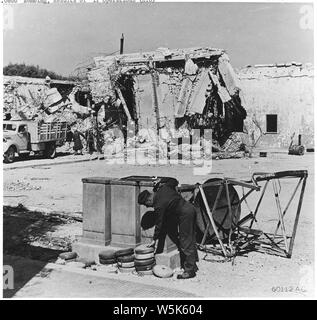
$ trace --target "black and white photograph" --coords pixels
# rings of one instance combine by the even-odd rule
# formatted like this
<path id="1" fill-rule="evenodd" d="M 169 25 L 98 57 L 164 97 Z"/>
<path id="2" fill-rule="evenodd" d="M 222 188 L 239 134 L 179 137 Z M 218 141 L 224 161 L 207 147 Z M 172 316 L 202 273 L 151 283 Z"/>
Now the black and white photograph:
<path id="1" fill-rule="evenodd" d="M 128 316 L 132 319 L 169 314 L 207 316 L 201 301 L 220 299 L 315 299 L 315 275 L 314 74 L 314 3 L 301 1 L 240 1 L 176 2 L 148 0 L 4 0 L 1 4 L 3 22 L 2 53 L 2 144 L 3 148 L 1 233 L 3 280 L 3 300 L 97 299 L 121 301 L 111 310 L 113 316 Z M 154 307 L 132 307 L 124 303 L 130 300 L 177 300 L 185 303 L 161 304 Z"/>

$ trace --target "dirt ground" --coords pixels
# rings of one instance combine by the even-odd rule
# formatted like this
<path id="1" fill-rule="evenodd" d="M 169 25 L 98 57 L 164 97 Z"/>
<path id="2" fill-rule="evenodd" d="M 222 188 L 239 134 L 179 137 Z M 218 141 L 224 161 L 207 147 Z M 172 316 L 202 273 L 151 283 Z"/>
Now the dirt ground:
<path id="1" fill-rule="evenodd" d="M 253 172 L 272 172 L 288 170 L 308 170 L 308 179 L 292 257 L 288 259 L 252 251 L 245 257 L 237 257 L 233 264 L 228 262 L 222 263 L 209 261 L 213 258 L 209 255 L 205 261 L 201 259 L 198 265 L 200 269 L 196 278 L 187 281 L 185 290 L 197 295 L 207 297 L 299 297 L 309 297 L 313 296 L 314 244 L 314 153 L 307 153 L 303 156 L 290 156 L 283 152 L 278 153 L 269 153 L 267 158 L 258 157 L 238 159 L 216 160 L 212 162 L 211 172 L 202 174 L 204 170 L 191 165 L 154 165 L 140 166 L 121 164 L 110 164 L 105 160 L 98 160 L 56 165 L 47 161 L 47 165 L 36 166 L 37 160 L 25 160 L 25 169 L 19 162 L 20 168 L 12 169 L 4 163 L 3 180 L 4 205 L 18 208 L 4 207 L 4 254 L 15 255 L 40 260 L 38 256 L 21 252 L 21 243 L 27 243 L 28 248 L 36 246 L 48 247 L 47 239 L 55 239 L 55 245 L 51 249 L 55 254 L 66 248 L 81 232 L 81 222 L 70 217 L 80 216 L 82 209 L 82 178 L 95 176 L 122 177 L 132 175 L 148 175 L 173 176 L 183 183 L 203 182 L 212 177 L 229 177 L 248 180 Z M 272 191 L 268 190 L 263 206 L 259 212 L 259 225 L 270 228 L 277 220 L 276 207 Z M 184 283 L 170 279 L 158 279 L 151 276 L 145 281 L 184 291 Z M 295 186 L 295 181 L 286 180 L 281 182 L 281 199 L 283 209 Z M 30 230 L 40 230 L 41 234 L 26 241 L 24 235 Z M 253 209 L 260 193 L 249 199 L 249 207 Z M 243 207 L 242 216 L 249 213 L 249 208 Z M 49 219 L 52 210 L 56 212 L 53 221 Z M 47 262 L 55 256 L 47 254 Z M 287 220 L 286 227 L 291 227 L 291 221 Z M 12 245 L 12 236 L 17 245 Z M 294 211 L 295 206 L 291 205 L 290 210 Z M 205 254 L 201 253 L 199 257 L 203 258 Z M 294 217 L 290 213 L 289 220 Z M 124 279 L 132 276 L 124 275 Z"/>

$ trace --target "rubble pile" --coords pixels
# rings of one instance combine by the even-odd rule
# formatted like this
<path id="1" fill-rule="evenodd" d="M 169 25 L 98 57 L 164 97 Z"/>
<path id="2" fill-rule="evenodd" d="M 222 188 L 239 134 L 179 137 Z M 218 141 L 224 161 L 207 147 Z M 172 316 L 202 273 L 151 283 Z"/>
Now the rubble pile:
<path id="1" fill-rule="evenodd" d="M 170 151 L 172 155 L 178 153 L 179 145 L 178 137 L 186 139 L 190 136 L 185 133 L 194 129 L 207 130 L 212 130 L 212 137 L 205 138 L 210 146 L 214 144 L 222 146 L 233 132 L 242 132 L 246 113 L 243 107 L 240 85 L 237 77 L 224 50 L 198 47 L 198 48 L 177 49 L 159 48 L 155 51 L 94 58 L 95 67 L 88 72 L 89 85 L 91 90 L 92 98 L 104 113 L 106 118 L 111 116 L 112 122 L 106 129 L 119 128 L 124 134 L 128 121 L 134 121 L 136 126 L 136 135 L 134 139 L 115 138 L 112 142 L 106 136 L 105 141 L 111 142 L 105 149 L 106 154 L 111 155 L 121 152 L 124 145 L 147 149 L 150 154 L 159 152 L 165 155 L 167 140 L 161 135 L 161 130 L 169 131 Z M 201 142 L 196 142 L 190 146 L 186 143 L 181 143 L 184 150 L 188 149 L 201 150 Z M 141 129 L 151 132 L 144 142 L 139 141 Z"/>
<path id="2" fill-rule="evenodd" d="M 148 129 L 142 128 L 136 136 L 128 138 L 126 144 L 126 154 L 129 159 L 133 159 L 134 156 L 136 160 L 149 159 L 165 160 L 167 159 L 174 160 L 178 159 L 187 160 L 204 160 L 217 159 L 240 158 L 251 155 L 242 137 L 233 134 L 227 141 L 225 145 L 221 147 L 218 142 L 211 139 L 200 138 L 196 136 L 192 136 L 190 144 L 190 133 L 187 129 L 177 130 L 160 130 L 159 135 L 152 129 Z M 124 139 L 119 129 L 115 128 L 105 131 L 104 136 L 104 146 L 102 150 L 105 157 L 109 159 L 116 158 L 123 158 L 125 149 Z M 181 137 L 181 143 L 177 140 Z"/>
<path id="3" fill-rule="evenodd" d="M 71 125 L 75 123 L 81 125 L 86 116 L 90 115 L 88 108 L 75 101 L 75 93 L 80 90 L 80 86 L 74 82 L 52 80 L 47 77 L 46 79 L 40 79 L 9 76 L 4 76 L 4 115 L 6 119 L 15 120 L 34 120 L 48 122 L 65 121 Z"/>
<path id="4" fill-rule="evenodd" d="M 10 114 L 12 119 L 30 119 L 34 118 L 42 102 L 44 102 L 45 96 L 44 87 L 36 83 L 36 84 L 30 81 L 26 83 L 20 84 L 14 80 L 11 76 L 9 80 L 6 76 L 4 83 L 4 114 Z"/>
<path id="5" fill-rule="evenodd" d="M 90 85 L 91 92 L 93 99 L 96 104 L 103 102 L 107 103 L 109 98 L 114 98 L 115 94 L 113 85 L 116 69 L 115 61 L 113 57 L 110 57 L 104 61 L 100 65 L 99 70 L 93 70 L 88 73 L 89 87 Z M 95 63 L 99 63 L 96 60 Z"/>
<path id="6" fill-rule="evenodd" d="M 193 48 L 179 49 L 158 48 L 154 51 L 93 58 L 95 66 L 87 72 L 86 84 L 46 79 L 28 79 L 17 77 L 5 77 L 4 85 L 5 93 L 4 112 L 11 115 L 11 119 L 41 120 L 45 122 L 58 121 L 66 121 L 72 128 L 84 133 L 93 128 L 95 140 L 106 156 L 120 155 L 123 151 L 132 152 L 136 148 L 150 157 L 172 157 L 181 154 L 185 157 L 199 157 L 203 150 L 205 157 L 211 157 L 212 150 L 222 152 L 229 152 L 224 145 L 233 132 L 243 132 L 243 123 L 246 116 L 240 83 L 229 61 L 229 57 L 223 49 L 197 47 Z M 212 134 L 202 134 L 199 138 L 191 136 L 193 130 L 208 131 Z M 135 130 L 131 136 L 127 131 L 130 121 L 134 124 Z M 236 151 L 240 151 L 240 146 L 236 146 Z M 120 131 L 119 135 L 111 131 Z M 85 86 L 85 93 L 81 92 Z"/>

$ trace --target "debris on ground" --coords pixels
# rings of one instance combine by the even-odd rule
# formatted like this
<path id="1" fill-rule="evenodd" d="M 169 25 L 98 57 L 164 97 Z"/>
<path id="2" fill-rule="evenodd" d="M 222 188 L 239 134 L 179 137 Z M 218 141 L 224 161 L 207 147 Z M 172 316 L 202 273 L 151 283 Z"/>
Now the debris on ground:
<path id="1" fill-rule="evenodd" d="M 31 185 L 29 182 L 17 180 L 16 182 L 4 183 L 3 188 L 4 191 L 19 191 L 26 190 L 24 191 L 36 190 L 40 190 L 41 188 L 41 186 Z"/>

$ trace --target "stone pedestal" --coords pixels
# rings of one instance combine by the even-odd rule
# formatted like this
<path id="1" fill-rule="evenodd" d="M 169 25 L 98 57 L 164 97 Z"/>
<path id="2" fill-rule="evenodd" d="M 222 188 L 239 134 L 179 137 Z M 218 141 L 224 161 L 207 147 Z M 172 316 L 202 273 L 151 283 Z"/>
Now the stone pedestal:
<path id="1" fill-rule="evenodd" d="M 144 213 L 149 209 L 143 206 L 139 206 L 137 202 L 138 196 L 144 189 L 152 190 L 152 184 L 151 177 L 132 177 L 134 176 L 121 179 L 113 179 L 100 177 L 88 178 L 83 179 L 83 235 L 73 245 L 73 250 L 80 256 L 98 261 L 98 253 L 103 250 L 135 247 L 143 243 L 149 243 L 152 239 L 154 228 L 146 231 L 141 231 L 141 219 Z M 178 253 L 174 244 L 167 236 L 162 254 L 157 255 L 159 260 L 166 265 L 176 267 Z"/>

